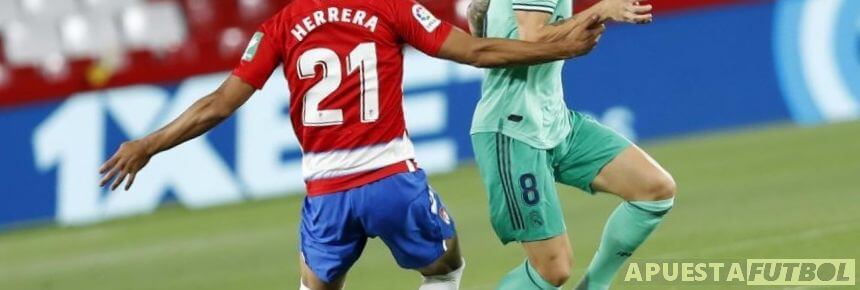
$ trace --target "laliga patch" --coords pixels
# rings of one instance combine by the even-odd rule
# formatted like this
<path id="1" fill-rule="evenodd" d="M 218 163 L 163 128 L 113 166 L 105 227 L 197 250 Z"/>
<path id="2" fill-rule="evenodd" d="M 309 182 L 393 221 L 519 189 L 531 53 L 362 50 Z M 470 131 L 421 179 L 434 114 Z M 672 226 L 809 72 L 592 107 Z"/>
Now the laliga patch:
<path id="1" fill-rule="evenodd" d="M 242 57 L 242 61 L 252 61 L 256 54 L 258 50 L 259 45 L 264 37 L 264 33 L 260 32 L 256 32 L 251 39 Z"/>
<path id="2" fill-rule="evenodd" d="M 412 8 L 413 15 L 420 24 L 424 27 L 427 32 L 433 32 L 441 23 L 441 21 L 435 17 L 432 13 L 420 4 L 415 4 Z"/>

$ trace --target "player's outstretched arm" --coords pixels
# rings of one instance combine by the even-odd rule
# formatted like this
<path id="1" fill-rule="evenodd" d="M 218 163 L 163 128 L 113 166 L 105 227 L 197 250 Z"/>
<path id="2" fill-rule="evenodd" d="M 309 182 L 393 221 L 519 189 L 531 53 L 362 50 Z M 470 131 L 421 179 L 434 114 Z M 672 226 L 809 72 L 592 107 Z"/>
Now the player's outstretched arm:
<path id="1" fill-rule="evenodd" d="M 184 142 L 199 136 L 213 128 L 231 115 L 237 109 L 246 102 L 256 89 L 235 76 L 230 76 L 217 90 L 197 101 L 178 117 L 167 125 L 153 133 L 140 139 L 123 143 L 112 157 L 102 165 L 100 172 L 103 176 L 100 186 L 104 186 L 112 180 L 111 190 L 115 190 L 128 177 L 125 187 L 127 191 L 132 185 L 136 175 L 148 162 L 153 155 L 176 146 Z"/>
<path id="2" fill-rule="evenodd" d="M 520 39 L 526 41 L 540 42 L 555 41 L 566 36 L 569 32 L 581 22 L 586 21 L 589 17 L 598 16 L 601 22 L 610 20 L 620 22 L 643 24 L 650 23 L 653 19 L 651 12 L 653 6 L 642 4 L 643 0 L 604 0 L 570 18 L 554 23 L 549 23 L 551 14 L 546 12 L 517 10 L 515 12 Z"/>
<path id="3" fill-rule="evenodd" d="M 454 29 L 448 36 L 437 55 L 438 57 L 478 67 L 498 67 L 537 64 L 580 56 L 588 53 L 593 49 L 605 28 L 596 16 L 576 25 L 569 34 L 557 41 L 549 42 L 528 42 L 513 40 L 493 38 L 482 38 L 474 37 L 458 29 Z"/>

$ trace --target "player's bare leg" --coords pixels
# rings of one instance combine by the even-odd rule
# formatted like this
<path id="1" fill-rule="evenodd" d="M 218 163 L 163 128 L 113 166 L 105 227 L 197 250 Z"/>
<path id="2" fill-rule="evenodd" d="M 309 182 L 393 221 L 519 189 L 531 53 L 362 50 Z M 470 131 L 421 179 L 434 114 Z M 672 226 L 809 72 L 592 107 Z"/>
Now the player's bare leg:
<path id="1" fill-rule="evenodd" d="M 635 145 L 632 145 L 621 153 L 612 161 L 604 167 L 592 183 L 593 188 L 598 191 L 612 194 L 620 197 L 626 201 L 655 201 L 668 199 L 674 197 L 676 190 L 676 185 L 671 175 L 644 151 Z"/>
<path id="2" fill-rule="evenodd" d="M 561 286 L 568 280 L 570 276 L 573 256 L 572 251 L 567 233 L 563 234 L 547 240 L 530 242 L 523 242 L 522 245 L 528 257 L 528 264 L 533 267 L 540 275 L 545 280 L 555 286 Z"/>
<path id="3" fill-rule="evenodd" d="M 339 290 L 343 289 L 343 287 L 346 275 L 336 278 L 333 282 L 327 283 L 318 278 L 314 272 L 313 273 L 303 260 L 300 262 L 301 272 L 301 281 L 300 290 Z"/>
<path id="4" fill-rule="evenodd" d="M 566 232 L 552 238 L 544 240 L 521 243 L 528 257 L 526 261 L 505 275 L 496 290 L 552 289 L 556 289 L 565 283 L 569 279 L 572 261 L 572 252 Z"/>
<path id="5" fill-rule="evenodd" d="M 612 214 L 606 224 L 599 248 L 588 268 L 586 275 L 577 287 L 577 290 L 608 289 L 615 275 L 626 260 L 644 241 L 662 220 L 663 216 L 673 207 L 676 185 L 671 175 L 646 153 L 635 145 L 631 145 L 603 168 L 591 185 L 596 190 L 613 194 L 625 200 Z"/>
<path id="6" fill-rule="evenodd" d="M 464 268 L 465 268 L 465 263 L 460 253 L 459 244 L 456 236 L 453 238 L 445 241 L 448 250 L 442 256 L 430 265 L 416 270 L 423 275 L 424 281 L 418 290 L 454 290 L 458 289 Z"/>

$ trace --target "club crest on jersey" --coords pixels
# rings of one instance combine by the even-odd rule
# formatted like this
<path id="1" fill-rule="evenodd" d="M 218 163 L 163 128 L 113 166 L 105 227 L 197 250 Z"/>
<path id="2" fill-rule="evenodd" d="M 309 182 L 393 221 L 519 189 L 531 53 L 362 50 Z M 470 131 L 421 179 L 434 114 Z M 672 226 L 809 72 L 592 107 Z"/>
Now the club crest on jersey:
<path id="1" fill-rule="evenodd" d="M 451 224 L 450 216 L 448 215 L 447 211 L 443 206 L 439 211 L 439 217 L 447 224 Z"/>
<path id="2" fill-rule="evenodd" d="M 415 4 L 412 8 L 413 15 L 420 24 L 424 27 L 427 32 L 433 32 L 442 22 L 437 18 L 428 10 L 420 4 Z"/>
<path id="3" fill-rule="evenodd" d="M 252 61 L 256 54 L 259 46 L 264 36 L 264 32 L 256 32 L 251 39 L 242 57 L 242 61 Z"/>

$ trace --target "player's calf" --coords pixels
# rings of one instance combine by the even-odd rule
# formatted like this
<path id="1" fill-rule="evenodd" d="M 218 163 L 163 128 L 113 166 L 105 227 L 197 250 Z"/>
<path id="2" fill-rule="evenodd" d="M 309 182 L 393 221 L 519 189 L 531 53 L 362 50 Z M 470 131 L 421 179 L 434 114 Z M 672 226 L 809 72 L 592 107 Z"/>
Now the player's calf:
<path id="1" fill-rule="evenodd" d="M 571 275 L 571 262 L 570 258 L 554 257 L 546 262 L 532 262 L 530 258 L 529 264 L 533 266 L 535 269 L 545 281 L 554 286 L 559 287 L 567 282 Z"/>
<path id="2" fill-rule="evenodd" d="M 550 289 L 557 289 L 567 281 L 570 276 L 572 256 L 567 235 L 565 233 L 558 236 L 545 240 L 522 243 L 528 257 L 526 261 L 509 272 L 502 280 L 496 290 Z"/>
<path id="3" fill-rule="evenodd" d="M 545 281 L 554 286 L 558 287 L 564 284 L 570 278 L 572 263 L 572 253 L 567 233 L 547 240 L 531 242 L 524 242 L 523 246 L 528 257 L 529 265 L 535 269 Z"/>

